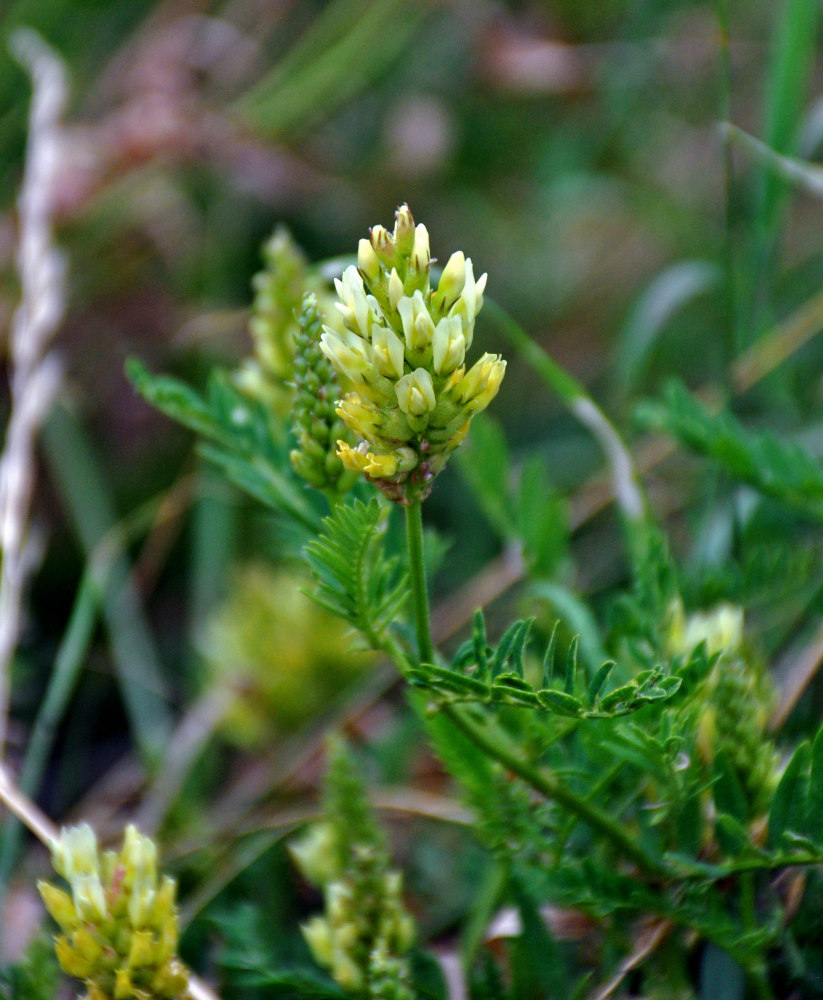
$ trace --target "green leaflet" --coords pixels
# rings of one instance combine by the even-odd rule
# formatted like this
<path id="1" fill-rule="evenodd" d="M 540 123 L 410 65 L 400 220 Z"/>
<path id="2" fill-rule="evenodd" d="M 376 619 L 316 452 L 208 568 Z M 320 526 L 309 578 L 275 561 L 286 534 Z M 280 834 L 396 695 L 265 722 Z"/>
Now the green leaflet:
<path id="1" fill-rule="evenodd" d="M 642 672 L 625 684 L 605 693 L 606 685 L 617 665 L 609 659 L 597 667 L 586 690 L 579 681 L 577 636 L 571 638 L 558 687 L 555 680 L 556 626 L 551 636 L 543 660 L 542 687 L 536 689 L 525 677 L 524 657 L 533 619 L 517 620 L 506 630 L 496 648 L 486 646 L 485 624 L 481 611 L 474 614 L 474 635 L 459 647 L 449 667 L 427 664 L 411 669 L 407 676 L 414 685 L 432 691 L 440 702 L 503 703 L 540 710 L 571 718 L 612 718 L 627 715 L 652 702 L 666 701 L 677 693 L 682 683 L 681 671 L 686 676 L 696 656 L 702 657 L 702 650 L 698 650 L 687 663 L 680 665 L 677 675 L 670 675 L 661 665 Z"/>
<path id="2" fill-rule="evenodd" d="M 404 606 L 408 596 L 407 574 L 400 569 L 397 558 L 385 556 L 382 544 L 386 523 L 385 510 L 374 497 L 366 504 L 356 500 L 353 505 L 338 503 L 332 516 L 323 519 L 321 534 L 306 546 L 305 552 L 317 585 L 312 597 L 321 605 L 348 622 L 364 635 L 372 648 L 384 649 L 392 642 L 389 631 Z"/>
<path id="3" fill-rule="evenodd" d="M 693 451 L 717 461 L 735 478 L 753 486 L 765 494 L 801 510 L 819 519 L 823 518 L 823 470 L 818 462 L 804 449 L 769 432 L 754 433 L 747 430 L 729 413 L 714 414 L 706 405 L 699 401 L 678 381 L 668 383 L 662 402 L 647 402 L 638 407 L 637 418 L 644 427 L 667 432 Z"/>
<path id="4" fill-rule="evenodd" d="M 201 395 L 182 382 L 172 377 L 153 375 L 136 359 L 130 359 L 126 365 L 127 374 L 138 391 L 151 405 L 206 440 L 199 448 L 208 459 L 218 465 L 233 483 L 262 503 L 285 514 L 313 535 L 319 526 L 319 518 L 302 484 L 291 471 L 286 443 L 273 425 L 271 414 L 260 401 L 249 398 L 234 386 L 227 371 L 214 370 L 209 379 L 205 395 Z"/>
<path id="5" fill-rule="evenodd" d="M 804 817 L 808 785 L 807 771 L 810 755 L 810 745 L 806 742 L 798 747 L 786 768 L 773 797 L 769 817 L 769 845 L 776 848 L 784 835 L 789 831 L 803 834 L 802 826 Z"/>

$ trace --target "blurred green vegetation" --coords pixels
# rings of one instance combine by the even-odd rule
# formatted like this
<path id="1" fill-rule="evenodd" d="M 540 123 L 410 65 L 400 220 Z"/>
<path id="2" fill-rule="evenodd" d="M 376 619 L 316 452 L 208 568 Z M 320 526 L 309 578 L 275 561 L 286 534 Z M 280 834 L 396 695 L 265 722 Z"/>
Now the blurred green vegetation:
<path id="1" fill-rule="evenodd" d="M 729 145 L 719 124 L 726 119 L 783 155 L 814 161 L 823 146 L 819 17 L 811 0 L 716 1 L 438 0 L 8 0 L 0 14 L 0 321 L 5 328 L 16 303 L 14 201 L 22 172 L 30 91 L 25 74 L 5 53 L 15 27 L 35 27 L 66 61 L 71 87 L 65 161 L 55 196 L 59 240 L 69 258 L 67 317 L 58 341 L 68 371 L 63 396 L 44 436 L 34 520 L 48 542 L 31 590 L 27 623 L 15 668 L 11 759 L 23 761 L 56 661 L 65 665 L 65 701 L 30 793 L 57 822 L 79 810 L 113 835 L 131 810 L 161 831 L 181 882 L 189 958 L 205 961 L 217 936 L 227 981 L 243 999 L 266 996 L 236 971 L 264 927 L 275 927 L 283 956 L 305 955 L 296 922 L 317 903 L 288 865 L 282 840 L 312 815 L 323 726 L 344 719 L 374 783 L 411 783 L 445 799 L 449 789 L 389 679 L 376 667 L 355 695 L 344 681 L 311 690 L 302 713 L 296 684 L 285 709 L 266 717 L 267 699 L 230 659 L 240 637 L 214 641 L 215 631 L 240 619 L 247 644 L 263 643 L 254 616 L 278 579 L 288 579 L 302 538 L 217 476 L 186 435 L 140 401 L 122 374 L 128 355 L 202 386 L 213 364 L 235 366 L 252 351 L 246 322 L 263 241 L 284 224 L 312 262 L 351 253 L 369 224 L 388 221 L 404 200 L 432 232 L 432 252 L 442 261 L 460 247 L 489 278 L 488 292 L 588 388 L 640 455 L 647 440 L 633 413 L 673 375 L 692 388 L 707 387 L 755 431 L 767 426 L 823 458 L 822 306 L 805 325 L 799 312 L 823 289 L 823 205 L 742 145 Z M 696 607 L 732 593 L 747 602 L 751 639 L 771 663 L 783 663 L 815 635 L 823 605 L 823 571 L 809 512 L 787 510 L 679 451 L 643 470 L 684 568 L 684 591 Z M 504 427 L 516 483 L 507 484 L 515 516 L 533 524 L 534 493 L 545 488 L 551 517 L 527 553 L 556 587 L 546 606 L 587 625 L 579 594 L 601 615 L 626 571 L 613 513 L 585 506 L 602 470 L 597 447 L 514 357 L 492 414 Z M 446 635 L 466 623 L 459 598 L 507 547 L 506 510 L 489 510 L 482 487 L 454 463 L 440 479 L 425 514 L 441 534 L 435 591 Z M 445 824 L 424 812 L 393 834 L 424 932 L 447 934 L 469 910 L 465 884 L 495 878 L 485 855 L 461 834 L 465 818 L 456 807 Z M 208 701 L 214 672 L 255 700 L 254 747 L 240 750 L 220 733 L 227 706 Z M 791 703 L 785 732 L 802 734 L 823 709 L 823 682 L 815 675 L 803 699 L 779 673 Z M 506 475 L 491 421 L 465 449 L 485 476 Z M 166 761 L 158 749 L 181 719 L 199 721 L 201 742 Z M 518 605 L 518 589 L 504 587 L 488 615 L 491 631 Z M 775 370 L 741 367 L 741 352 L 774 343 Z M 486 313 L 477 324 L 480 350 L 502 350 L 500 330 Z M 14 885 L 23 885 L 42 860 L 33 852 L 17 854 Z M 341 643 L 317 624 L 317 647 Z M 463 878 L 438 884 L 453 859 Z"/>

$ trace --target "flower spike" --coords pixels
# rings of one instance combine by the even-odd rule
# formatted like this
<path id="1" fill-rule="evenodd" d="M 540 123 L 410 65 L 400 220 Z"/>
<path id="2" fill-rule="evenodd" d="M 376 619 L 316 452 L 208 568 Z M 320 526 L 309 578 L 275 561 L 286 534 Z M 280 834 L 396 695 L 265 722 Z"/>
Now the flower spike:
<path id="1" fill-rule="evenodd" d="M 337 304 L 344 330 L 326 328 L 319 347 L 341 377 L 351 382 L 353 390 L 336 403 L 338 416 L 360 442 L 338 441 L 337 454 L 347 470 L 364 474 L 394 502 L 406 504 L 425 498 L 452 451 L 463 441 L 471 418 L 489 405 L 499 389 L 507 364 L 499 355 L 485 354 L 467 372 L 466 355 L 473 341 L 475 320 L 483 304 L 486 274 L 476 280 L 471 260 L 459 250 L 450 256 L 435 291 L 431 288 L 429 234 L 424 225 L 416 225 L 407 204 L 398 208 L 393 233 L 380 225 L 372 227 L 369 240 L 360 239 L 356 266 L 348 267 L 336 284 L 339 300 Z"/>

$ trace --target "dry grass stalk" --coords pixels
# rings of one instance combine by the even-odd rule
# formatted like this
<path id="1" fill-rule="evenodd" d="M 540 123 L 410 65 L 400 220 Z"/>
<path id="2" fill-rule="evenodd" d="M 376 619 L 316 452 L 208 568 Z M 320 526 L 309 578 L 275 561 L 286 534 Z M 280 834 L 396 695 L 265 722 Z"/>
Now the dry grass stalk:
<path id="1" fill-rule="evenodd" d="M 67 93 L 65 71 L 60 60 L 35 32 L 21 29 L 12 36 L 12 51 L 32 77 L 33 89 L 25 170 L 19 201 L 19 234 L 17 260 L 22 298 L 12 320 L 9 343 L 11 409 L 0 465 L 0 687 L 0 758 L 5 742 L 10 694 L 10 663 L 19 639 L 24 591 L 33 563 L 29 529 L 29 517 L 34 480 L 34 450 L 37 431 L 45 417 L 60 382 L 60 366 L 50 345 L 64 315 L 65 256 L 54 246 L 52 225 L 53 197 L 62 154 L 62 133 L 60 121 Z"/>

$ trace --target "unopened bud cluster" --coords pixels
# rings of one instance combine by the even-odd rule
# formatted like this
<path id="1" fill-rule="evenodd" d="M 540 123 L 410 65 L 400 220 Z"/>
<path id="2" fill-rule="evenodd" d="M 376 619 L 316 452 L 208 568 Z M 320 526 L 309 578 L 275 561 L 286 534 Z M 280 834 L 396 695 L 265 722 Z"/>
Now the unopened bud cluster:
<path id="1" fill-rule="evenodd" d="M 335 863 L 337 852 L 333 827 L 329 824 L 320 824 L 312 830 L 304 841 L 293 848 L 293 855 L 305 877 L 323 889 L 325 898 L 325 914 L 312 918 L 302 929 L 316 962 L 329 970 L 336 982 L 350 993 L 390 1000 L 412 1000 L 413 995 L 408 984 L 408 968 L 404 957 L 414 940 L 414 923 L 402 904 L 402 874 L 388 868 L 387 858 L 378 845 L 354 844 L 344 868 Z"/>
<path id="2" fill-rule="evenodd" d="M 346 468 L 366 474 L 391 500 L 405 504 L 428 495 L 434 478 L 467 433 L 471 416 L 487 407 L 498 391 L 506 366 L 500 356 L 487 353 L 467 369 L 466 357 L 474 336 L 475 319 L 482 306 L 486 275 L 475 279 L 471 260 L 459 252 L 451 255 L 434 290 L 429 279 L 431 260 L 428 233 L 424 225 L 416 225 L 406 204 L 397 210 L 393 234 L 378 225 L 360 242 L 357 267 L 349 266 L 336 284 L 344 330 L 325 328 L 321 347 L 337 371 L 354 386 L 339 402 L 338 413 L 360 441 L 354 448 L 342 439 L 337 450 Z"/>
<path id="3" fill-rule="evenodd" d="M 188 1000 L 188 972 L 177 957 L 178 926 L 175 906 L 176 884 L 169 876 L 158 877 L 156 846 L 133 826 L 127 827 L 120 853 L 111 851 L 100 854 L 94 832 L 87 824 L 64 830 L 53 846 L 53 868 L 69 883 L 70 893 L 44 881 L 37 884 L 46 907 L 63 932 L 56 938 L 56 954 L 64 972 L 84 982 L 86 992 L 84 1000 Z"/>
<path id="4" fill-rule="evenodd" d="M 774 702 L 774 692 L 768 674 L 754 659 L 744 643 L 742 607 L 725 603 L 707 611 L 686 616 L 679 598 L 671 607 L 667 639 L 668 652 L 673 655 L 688 655 L 703 642 L 708 656 L 718 655 L 714 665 L 683 710 L 692 716 L 696 730 L 697 750 L 702 760 L 709 766 L 720 751 L 727 756 L 747 797 L 752 816 L 760 815 L 767 807 L 777 781 L 778 755 L 769 731 L 769 721 Z"/>
<path id="5" fill-rule="evenodd" d="M 288 387 L 293 375 L 293 363 L 298 326 L 297 317 L 305 291 L 313 292 L 319 297 L 319 310 L 331 312 L 332 296 L 326 291 L 323 279 L 310 271 L 307 259 L 286 228 L 280 225 L 263 246 L 264 268 L 254 276 L 252 283 L 255 293 L 249 321 L 249 329 L 254 347 L 254 357 L 246 360 L 235 375 L 236 381 L 243 390 L 268 404 L 280 416 L 287 415 L 291 397 Z M 336 314 L 330 319 L 337 320 Z"/>
<path id="6" fill-rule="evenodd" d="M 391 869 L 385 838 L 375 818 L 363 786 L 342 742 L 332 742 L 324 795 L 325 822 L 313 825 L 302 839 L 291 847 L 293 857 L 307 880 L 322 889 L 325 901 L 325 913 L 310 920 L 302 929 L 316 961 L 328 970 L 338 984 L 355 995 L 382 1000 L 413 1000 L 407 954 L 414 940 L 414 923 L 402 901 L 402 874 Z"/>
<path id="7" fill-rule="evenodd" d="M 289 453 L 292 466 L 308 483 L 335 498 L 347 492 L 354 483 L 357 474 L 345 468 L 335 449 L 336 440 L 349 437 L 349 431 L 335 410 L 339 387 L 335 371 L 320 348 L 320 338 L 322 334 L 322 319 L 315 294 L 305 294 L 298 319 L 298 327 L 295 337 L 295 356 L 293 361 L 295 394 L 292 411 L 292 426 L 298 446 Z"/>

